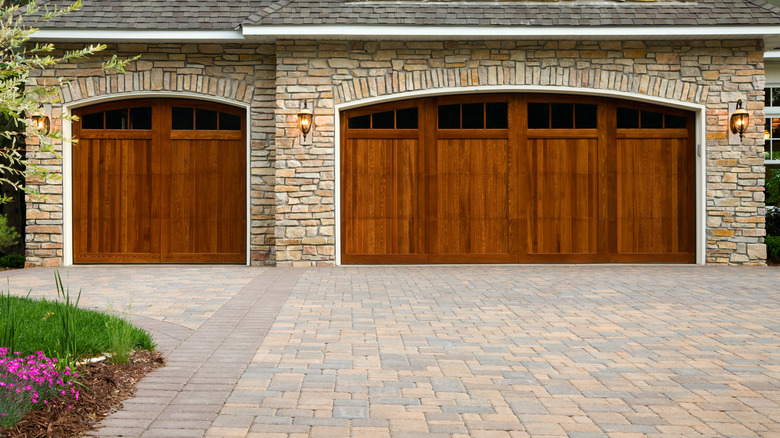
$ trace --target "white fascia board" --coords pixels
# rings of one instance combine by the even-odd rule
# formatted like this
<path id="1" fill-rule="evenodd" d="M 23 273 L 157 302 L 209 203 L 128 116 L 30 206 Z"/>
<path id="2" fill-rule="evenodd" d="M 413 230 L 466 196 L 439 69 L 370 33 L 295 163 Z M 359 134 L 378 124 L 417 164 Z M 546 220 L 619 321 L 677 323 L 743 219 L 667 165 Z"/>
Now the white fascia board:
<path id="1" fill-rule="evenodd" d="M 764 59 L 767 60 L 780 60 L 780 50 L 769 50 L 764 53 Z"/>
<path id="2" fill-rule="evenodd" d="M 572 26 L 563 27 L 547 26 L 426 26 L 357 25 L 244 25 L 242 33 L 246 36 L 260 36 L 285 38 L 318 37 L 386 37 L 401 38 L 426 37 L 455 37 L 536 38 L 543 37 L 568 38 L 623 38 L 627 37 L 648 38 L 689 38 L 719 36 L 739 38 L 754 38 L 780 35 L 780 26 L 616 26 L 606 27 Z"/>
<path id="3" fill-rule="evenodd" d="M 70 41 L 129 42 L 133 41 L 146 42 L 169 41 L 197 42 L 202 41 L 244 41 L 241 30 L 133 30 L 110 29 L 41 29 L 31 35 L 31 40 L 52 41 Z"/>

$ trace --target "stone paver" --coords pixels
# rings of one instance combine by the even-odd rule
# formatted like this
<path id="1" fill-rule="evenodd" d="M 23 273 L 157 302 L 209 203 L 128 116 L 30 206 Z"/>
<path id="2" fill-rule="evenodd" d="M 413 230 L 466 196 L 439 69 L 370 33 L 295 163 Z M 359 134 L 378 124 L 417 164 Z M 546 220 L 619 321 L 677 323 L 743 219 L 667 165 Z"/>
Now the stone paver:
<path id="1" fill-rule="evenodd" d="M 435 266 L 431 267 L 348 267 L 295 269 L 226 267 L 169 268 L 119 267 L 118 293 L 131 293 L 130 283 L 138 283 L 145 305 L 136 321 L 159 332 L 169 331 L 169 365 L 144 378 L 135 397 L 104 422 L 98 436 L 331 437 L 479 437 L 780 436 L 780 269 L 674 266 Z M 111 289 L 111 268 L 69 268 L 72 286 L 107 291 Z M 11 273 L 12 290 L 19 292 L 52 272 L 36 269 Z M 172 308 L 189 315 L 202 310 L 209 316 L 197 325 L 190 319 L 169 319 Z M 208 284 L 222 301 L 216 308 L 193 283 Z M 146 284 L 123 278 L 138 270 Z M 85 278 L 89 288 L 75 280 Z"/>
<path id="2" fill-rule="evenodd" d="M 679 266 L 571 266 L 467 267 L 377 267 L 308 269 L 301 279 L 221 412 L 254 413 L 253 436 L 290 436 L 297 431 L 312 436 L 367 436 L 483 436 L 487 437 L 534 436 L 608 437 L 631 436 L 779 436 L 780 423 L 780 270 L 768 268 L 747 269 Z"/>
<path id="3" fill-rule="evenodd" d="M 177 266 L 139 265 L 123 266 L 86 266 L 64 267 L 58 269 L 65 286 L 69 286 L 72 294 L 77 294 L 79 290 L 83 290 L 80 303 L 83 307 L 110 308 L 122 312 L 155 319 L 192 330 L 196 329 L 249 282 L 267 268 L 239 266 L 205 266 L 201 265 Z M 53 268 L 35 268 L 0 273 L 9 278 L 11 292 L 22 295 L 32 290 L 31 297 L 57 298 Z M 2 289 L 8 287 L 4 279 Z"/>

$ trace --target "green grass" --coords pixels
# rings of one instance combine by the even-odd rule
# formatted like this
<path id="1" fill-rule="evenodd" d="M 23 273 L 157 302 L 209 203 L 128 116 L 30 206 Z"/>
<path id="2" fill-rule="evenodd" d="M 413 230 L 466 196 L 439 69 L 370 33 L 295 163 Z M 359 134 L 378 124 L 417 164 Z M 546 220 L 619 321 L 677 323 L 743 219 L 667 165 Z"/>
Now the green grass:
<path id="1" fill-rule="evenodd" d="M 63 302 L 17 297 L 10 297 L 12 309 L 16 319 L 16 335 L 15 350 L 23 355 L 33 354 L 38 351 L 43 351 L 48 357 L 57 357 L 56 352 L 60 351 L 62 324 L 61 317 L 64 307 Z M 116 330 L 124 334 L 135 349 L 154 349 L 154 344 L 149 334 L 118 317 L 104 313 L 80 308 L 75 310 L 75 357 L 93 356 L 112 351 L 116 341 L 111 339 Z M 0 315 L 0 328 L 6 323 L 7 314 L 3 311 Z"/>

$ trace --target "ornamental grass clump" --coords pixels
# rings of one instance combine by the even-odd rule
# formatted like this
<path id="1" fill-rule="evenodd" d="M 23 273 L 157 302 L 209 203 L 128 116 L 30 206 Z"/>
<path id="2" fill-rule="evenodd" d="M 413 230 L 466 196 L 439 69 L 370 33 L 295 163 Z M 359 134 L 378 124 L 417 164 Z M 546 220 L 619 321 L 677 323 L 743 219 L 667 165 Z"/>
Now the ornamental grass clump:
<path id="1" fill-rule="evenodd" d="M 0 427 L 8 428 L 12 427 L 28 412 L 34 409 L 54 403 L 69 403 L 70 409 L 70 400 L 78 400 L 79 393 L 73 386 L 72 379 L 79 376 L 68 368 L 61 372 L 56 371 L 56 359 L 50 359 L 41 352 L 23 358 L 17 353 L 10 355 L 8 348 L 0 348 Z"/>

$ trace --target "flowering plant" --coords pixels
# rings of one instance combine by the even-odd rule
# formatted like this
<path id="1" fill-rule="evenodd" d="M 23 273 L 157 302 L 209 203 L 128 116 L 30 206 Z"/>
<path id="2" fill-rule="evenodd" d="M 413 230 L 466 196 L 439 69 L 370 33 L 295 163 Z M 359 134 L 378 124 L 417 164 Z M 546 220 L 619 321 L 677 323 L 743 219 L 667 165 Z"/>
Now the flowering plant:
<path id="1" fill-rule="evenodd" d="M 56 359 L 47 358 L 42 352 L 22 358 L 17 352 L 10 356 L 8 348 L 0 348 L 0 427 L 11 427 L 19 421 L 28 411 L 57 402 L 70 402 L 70 400 L 78 400 L 79 393 L 73 386 L 71 379 L 79 376 L 74 372 L 67 366 L 63 372 L 56 371 Z"/>

